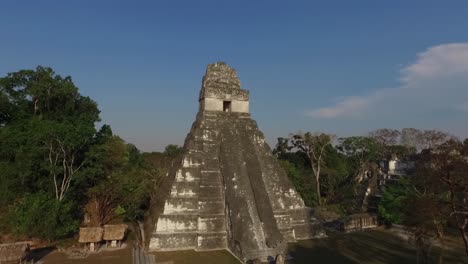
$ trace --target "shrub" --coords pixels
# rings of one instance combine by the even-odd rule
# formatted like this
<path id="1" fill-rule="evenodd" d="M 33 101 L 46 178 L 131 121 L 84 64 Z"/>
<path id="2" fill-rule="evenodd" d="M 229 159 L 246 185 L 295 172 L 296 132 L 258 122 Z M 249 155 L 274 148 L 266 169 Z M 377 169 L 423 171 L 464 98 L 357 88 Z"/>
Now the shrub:
<path id="1" fill-rule="evenodd" d="M 386 220 L 392 223 L 397 224 L 401 224 L 404 219 L 404 210 L 405 204 L 409 195 L 408 190 L 404 185 L 406 183 L 402 180 L 400 183 L 389 187 L 387 189 L 384 193 L 381 201 L 378 207 L 378 212 L 381 217 Z"/>
<path id="2" fill-rule="evenodd" d="M 66 237 L 76 232 L 79 226 L 79 214 L 77 211 L 73 202 L 68 200 L 59 201 L 53 197 L 43 192 L 38 192 L 40 193 L 27 194 L 15 207 L 10 217 L 10 224 L 12 227 L 12 231 L 17 235 L 32 237 L 48 240 L 50 241 Z"/>

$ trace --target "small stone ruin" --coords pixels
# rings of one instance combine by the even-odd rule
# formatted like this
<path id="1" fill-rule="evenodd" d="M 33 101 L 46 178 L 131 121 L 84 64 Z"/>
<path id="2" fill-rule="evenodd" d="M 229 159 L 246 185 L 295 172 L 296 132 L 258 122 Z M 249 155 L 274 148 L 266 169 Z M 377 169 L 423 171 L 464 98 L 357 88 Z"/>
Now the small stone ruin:
<path id="1" fill-rule="evenodd" d="M 286 253 L 288 242 L 323 236 L 323 232 L 320 226 L 312 216 L 312 210 L 306 206 L 288 179 L 266 142 L 256 123 L 250 116 L 249 103 L 249 92 L 242 89 L 236 71 L 224 63 L 219 62 L 209 65 L 203 78 L 199 101 L 199 111 L 184 144 L 185 154 L 178 170 L 172 177 L 172 186 L 165 201 L 163 208 L 158 214 L 149 242 L 149 251 L 161 251 L 195 249 L 200 251 L 207 250 L 227 249 L 243 262 L 259 259 L 265 261 Z"/>

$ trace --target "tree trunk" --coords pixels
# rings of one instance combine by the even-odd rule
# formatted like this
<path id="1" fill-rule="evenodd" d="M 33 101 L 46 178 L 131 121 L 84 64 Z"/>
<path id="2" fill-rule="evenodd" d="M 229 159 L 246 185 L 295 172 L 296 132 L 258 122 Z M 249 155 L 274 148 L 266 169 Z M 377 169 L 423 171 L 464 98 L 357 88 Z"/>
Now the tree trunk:
<path id="1" fill-rule="evenodd" d="M 460 227 L 459 230 L 461 233 L 464 243 L 466 255 L 468 256 L 468 240 L 466 234 L 465 229 L 464 227 Z"/>
<path id="2" fill-rule="evenodd" d="M 144 222 L 139 220 L 137 220 L 138 226 L 140 231 L 141 243 L 141 247 L 144 248 L 145 248 L 146 243 L 145 239 L 146 241 L 145 235 Z"/>
<path id="3" fill-rule="evenodd" d="M 307 155 L 309 156 L 311 167 L 313 171 L 315 178 L 316 184 L 316 188 L 318 205 L 321 206 L 321 201 L 320 182 L 320 163 L 317 163 L 317 168 L 315 168 L 313 158 L 311 154 Z"/>
<path id="4" fill-rule="evenodd" d="M 319 175 L 316 175 L 316 181 L 317 197 L 319 206 L 321 206 L 321 199 L 320 184 L 320 180 Z"/>

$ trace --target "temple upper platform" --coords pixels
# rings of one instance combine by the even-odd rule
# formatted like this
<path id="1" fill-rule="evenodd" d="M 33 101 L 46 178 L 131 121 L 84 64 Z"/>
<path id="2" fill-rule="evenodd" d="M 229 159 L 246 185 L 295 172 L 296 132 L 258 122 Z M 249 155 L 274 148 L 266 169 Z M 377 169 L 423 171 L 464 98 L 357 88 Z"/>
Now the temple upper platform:
<path id="1" fill-rule="evenodd" d="M 216 62 L 218 63 L 209 64 L 202 80 L 202 86 L 199 99 L 200 107 L 200 111 L 228 112 L 249 113 L 249 91 L 241 89 L 240 81 L 237 75 L 236 71 L 223 62 Z"/>

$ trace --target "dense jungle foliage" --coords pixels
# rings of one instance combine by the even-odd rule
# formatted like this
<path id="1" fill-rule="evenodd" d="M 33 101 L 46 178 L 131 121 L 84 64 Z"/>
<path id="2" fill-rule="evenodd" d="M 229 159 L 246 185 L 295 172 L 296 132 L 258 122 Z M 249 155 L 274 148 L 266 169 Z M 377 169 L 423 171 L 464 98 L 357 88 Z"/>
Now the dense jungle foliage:
<path id="1" fill-rule="evenodd" d="M 377 211 L 381 219 L 387 223 L 402 224 L 413 232 L 420 244 L 428 243 L 426 238 L 442 239 L 449 228 L 458 230 L 465 244 L 466 252 L 468 256 L 468 139 L 461 141 L 450 134 L 434 130 L 420 130 L 411 128 L 401 130 L 381 129 L 372 132 L 367 136 L 351 137 L 335 139 L 332 135 L 320 133 L 295 133 L 286 138 L 279 138 L 274 151 L 283 167 L 308 206 L 317 207 L 317 212 L 327 212 L 323 217 L 327 218 L 362 212 L 373 212 L 363 201 L 369 192 L 380 200 Z M 391 179 L 379 162 L 392 159 L 414 163 L 414 167 L 403 172 L 396 171 Z"/>
<path id="2" fill-rule="evenodd" d="M 70 77 L 62 77 L 49 68 L 38 67 L 34 70 L 23 70 L 11 73 L 0 79 L 0 233 L 13 235 L 19 238 L 37 238 L 50 241 L 66 238 L 76 234 L 80 225 L 101 226 L 108 223 L 124 221 L 141 224 L 150 205 L 159 184 L 182 151 L 177 145 L 169 145 L 163 153 L 141 153 L 134 145 L 127 143 L 114 133 L 109 125 L 96 126 L 100 120 L 98 106 L 92 99 L 81 94 Z M 372 132 L 368 135 L 340 138 L 324 133 L 295 133 L 286 138 L 280 138 L 273 152 L 307 205 L 324 212 L 331 212 L 336 217 L 367 210 L 363 204 L 363 197 L 367 190 L 381 188 L 379 177 L 383 174 L 378 162 L 397 158 L 402 161 L 413 161 L 416 165 L 414 170 L 380 189 L 381 201 L 378 207 L 379 216 L 388 222 L 403 224 L 426 236 L 442 237 L 447 227 L 457 228 L 467 244 L 466 233 L 468 225 L 468 140 L 462 141 L 441 131 L 406 128 L 401 130 L 381 129 Z"/>
<path id="3" fill-rule="evenodd" d="M 129 144 L 113 133 L 110 126 L 104 125 L 96 131 L 96 124 L 100 121 L 98 105 L 91 98 L 81 95 L 70 77 L 62 77 L 49 68 L 38 67 L 34 70 L 23 70 L 9 74 L 0 80 L 0 234 L 12 234 L 18 237 L 33 237 L 51 241 L 68 237 L 76 234 L 85 214 L 90 215 L 90 225 L 103 225 L 113 221 L 141 221 L 149 205 L 153 193 L 168 168 L 171 159 L 180 152 L 180 148 L 174 145 L 168 146 L 166 153 L 141 153 L 134 145 Z M 86 206 L 90 204 L 98 206 Z"/>

